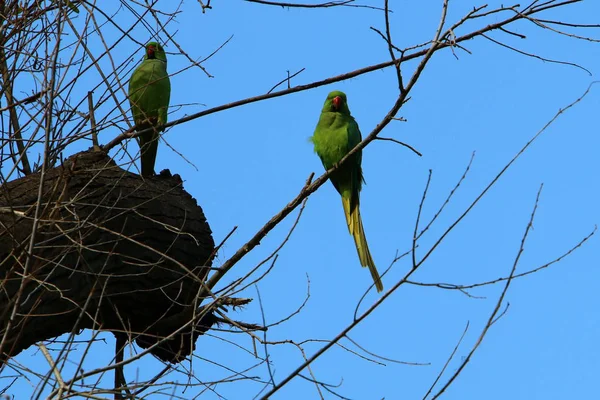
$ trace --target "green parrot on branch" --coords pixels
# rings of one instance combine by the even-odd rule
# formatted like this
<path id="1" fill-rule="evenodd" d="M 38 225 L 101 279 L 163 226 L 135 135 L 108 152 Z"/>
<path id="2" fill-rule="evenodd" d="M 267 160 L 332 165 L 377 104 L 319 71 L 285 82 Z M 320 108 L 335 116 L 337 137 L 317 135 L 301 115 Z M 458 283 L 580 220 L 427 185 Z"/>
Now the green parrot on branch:
<path id="1" fill-rule="evenodd" d="M 325 169 L 329 170 L 338 164 L 346 154 L 350 152 L 362 139 L 358 125 L 349 110 L 345 93 L 338 91 L 329 93 L 322 109 L 320 117 L 314 133 L 311 139 L 314 145 L 314 150 L 320 158 Z M 361 168 L 362 152 L 358 151 L 351 156 L 346 162 L 330 175 L 330 180 L 341 196 L 349 232 L 353 236 L 358 253 L 361 265 L 368 268 L 378 292 L 383 291 L 383 285 L 369 250 L 362 223 L 359 207 L 359 194 L 364 181 Z"/>
<path id="2" fill-rule="evenodd" d="M 144 61 L 134 70 L 130 80 L 128 94 L 135 126 L 137 131 L 148 130 L 137 137 L 141 154 L 141 176 L 154 176 L 154 167 L 157 154 L 159 134 L 164 128 L 156 130 L 156 126 L 162 126 L 167 122 L 167 118 L 171 89 L 170 82 L 166 67 L 167 63 L 166 55 L 162 46 L 156 42 L 149 42 L 145 47 Z"/>

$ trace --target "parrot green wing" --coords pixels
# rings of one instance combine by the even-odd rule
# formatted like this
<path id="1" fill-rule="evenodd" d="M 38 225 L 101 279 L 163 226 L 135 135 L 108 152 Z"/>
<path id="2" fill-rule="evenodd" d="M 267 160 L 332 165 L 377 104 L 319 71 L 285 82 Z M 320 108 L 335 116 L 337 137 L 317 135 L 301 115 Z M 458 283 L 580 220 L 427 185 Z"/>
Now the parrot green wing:
<path id="1" fill-rule="evenodd" d="M 166 66 L 166 56 L 162 47 L 154 42 L 150 42 L 146 47 L 147 52 L 144 61 L 134 70 L 129 83 L 129 97 L 133 118 L 138 132 L 165 124 L 167 119 L 171 88 Z M 153 175 L 158 145 L 159 132 L 164 129 L 152 129 L 138 136 L 141 152 L 142 175 L 147 176 Z"/>
<path id="2" fill-rule="evenodd" d="M 362 189 L 362 184 L 364 180 L 361 167 L 362 159 L 362 149 L 353 155 L 351 159 L 348 160 L 348 171 L 347 173 L 350 184 L 348 189 L 351 208 L 358 207 L 359 205 L 359 194 Z M 347 124 L 346 129 L 348 140 L 347 152 L 350 151 L 363 140 L 358 125 L 354 119 L 351 117 Z"/>

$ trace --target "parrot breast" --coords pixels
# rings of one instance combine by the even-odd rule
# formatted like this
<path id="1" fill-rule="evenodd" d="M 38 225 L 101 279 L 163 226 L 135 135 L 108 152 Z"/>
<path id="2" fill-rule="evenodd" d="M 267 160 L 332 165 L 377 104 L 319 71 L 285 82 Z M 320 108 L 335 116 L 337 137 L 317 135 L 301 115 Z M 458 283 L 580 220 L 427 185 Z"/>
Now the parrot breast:
<path id="1" fill-rule="evenodd" d="M 170 100 L 170 85 L 165 62 L 157 59 L 148 59 L 141 63 L 132 75 L 129 87 L 129 96 L 132 106 L 133 117 L 136 125 L 140 125 L 147 119 L 154 120 L 153 123 L 163 124 L 167 122 L 167 112 Z"/>
<path id="2" fill-rule="evenodd" d="M 349 150 L 348 119 L 353 117 L 346 116 L 335 112 L 323 112 L 321 116 L 313 137 L 313 142 L 315 147 L 315 151 L 321 159 L 326 169 L 330 169 L 344 157 Z"/>

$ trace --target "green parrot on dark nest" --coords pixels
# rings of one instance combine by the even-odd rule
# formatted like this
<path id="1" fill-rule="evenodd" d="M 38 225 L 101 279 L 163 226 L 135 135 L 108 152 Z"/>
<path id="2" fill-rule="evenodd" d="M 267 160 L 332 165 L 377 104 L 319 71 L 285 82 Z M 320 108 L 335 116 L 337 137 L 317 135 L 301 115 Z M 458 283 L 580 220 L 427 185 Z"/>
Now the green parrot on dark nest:
<path id="1" fill-rule="evenodd" d="M 167 69 L 167 60 L 165 52 L 162 46 L 156 42 L 149 42 L 145 47 L 145 56 L 141 64 L 134 70 L 129 83 L 129 99 L 133 117 L 137 131 L 142 131 L 154 127 L 137 137 L 141 153 L 141 176 L 154 176 L 154 167 L 157 154 L 159 134 L 164 129 L 156 129 L 156 127 L 164 125 L 167 121 L 167 117 L 170 98 L 171 87 Z"/>

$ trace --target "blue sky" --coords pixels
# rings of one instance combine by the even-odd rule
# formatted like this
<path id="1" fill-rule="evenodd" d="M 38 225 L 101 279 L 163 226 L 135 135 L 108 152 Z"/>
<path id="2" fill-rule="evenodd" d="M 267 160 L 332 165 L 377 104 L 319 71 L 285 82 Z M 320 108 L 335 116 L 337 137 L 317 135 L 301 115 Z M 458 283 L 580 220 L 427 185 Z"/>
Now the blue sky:
<path id="1" fill-rule="evenodd" d="M 381 134 L 408 143 L 424 154 L 422 158 L 391 142 L 375 141 L 363 151 L 363 170 L 367 183 L 361 195 L 361 212 L 371 251 L 380 271 L 386 270 L 396 253 L 410 250 L 415 220 L 430 169 L 432 178 L 421 219 L 427 224 L 447 197 L 475 152 L 471 170 L 450 203 L 421 240 L 417 254 L 421 257 L 523 146 L 560 110 L 581 96 L 600 71 L 599 43 L 566 38 L 523 21 L 510 26 L 527 40 L 496 31 L 489 37 L 547 58 L 580 64 L 589 70 L 527 58 L 480 37 L 462 44 L 471 52 L 443 50 L 434 55 L 399 115 L 408 121 L 393 121 Z M 350 108 L 365 137 L 385 115 L 398 95 L 394 71 L 388 68 L 334 84 L 212 114 L 169 129 L 164 138 L 180 155 L 161 143 L 156 170 L 167 168 L 183 177 L 185 189 L 194 196 L 205 211 L 217 244 L 237 225 L 237 231 L 218 254 L 215 264 L 220 265 L 300 191 L 309 174 L 324 172 L 309 142 L 328 91 L 346 91 Z M 410 278 L 417 282 L 471 284 L 509 275 L 539 189 L 544 184 L 537 213 L 516 273 L 536 268 L 563 254 L 589 234 L 600 220 L 598 174 L 600 85 L 595 85 L 585 99 L 561 116 L 516 162 Z M 288 9 L 238 2 L 217 2 L 203 15 L 197 2 L 186 2 L 169 30 L 191 58 L 206 57 L 232 35 L 231 41 L 203 65 L 215 78 L 209 78 L 196 67 L 172 76 L 171 120 L 229 102 L 264 93 L 290 73 L 306 68 L 291 84 L 304 84 L 388 60 L 387 45 L 369 27 L 384 29 L 383 12 L 364 8 Z M 569 257 L 545 270 L 513 281 L 502 304 L 509 310 L 494 324 L 465 370 L 444 395 L 446 399 L 556 399 L 589 397 L 594 391 L 600 364 L 598 298 L 598 240 L 596 235 Z M 438 391 L 475 344 L 504 286 L 500 284 L 471 290 L 474 299 L 454 290 L 404 285 L 348 335 L 368 351 L 390 359 L 423 364 L 419 366 L 367 361 L 338 347 L 323 355 L 312 367 L 317 379 L 339 387 L 333 390 L 350 399 L 423 398 L 468 324 L 469 330 L 437 387 Z M 347 230 L 338 193 L 329 182 L 311 196 L 292 238 L 282 249 L 274 269 L 258 285 L 267 324 L 286 317 L 304 301 L 310 279 L 310 298 L 301 313 L 268 331 L 268 340 L 330 340 L 352 321 L 355 307 L 371 281 L 367 270 L 360 267 L 353 242 Z M 399 48 L 430 41 L 440 20 L 441 1 L 391 1 L 392 38 Z M 223 338 L 253 351 L 248 336 L 215 331 L 197 341 L 196 355 L 239 371 L 258 361 Z M 243 276 L 282 241 L 295 219 L 295 212 L 229 273 L 224 284 Z M 596 24 L 600 3 L 589 0 L 543 14 L 542 18 Z M 291 345 L 273 345 L 269 349 L 276 383 L 302 362 L 302 355 Z M 215 390 L 226 399 L 254 398 L 262 386 L 246 381 L 219 385 Z M 272 397 L 282 399 L 319 398 L 314 384 L 297 378 Z M 238 295 L 256 299 L 247 308 L 229 313 L 232 318 L 249 322 L 263 322 L 255 286 Z M 125 39 L 111 53 L 118 65 L 125 62 L 137 63 L 143 52 L 132 40 Z M 196 358 L 192 366 L 198 383 L 229 375 L 223 368 Z M 105 365 L 114 348 L 109 334 L 106 341 L 94 344 L 87 368 Z M 148 356 L 127 368 L 126 377 L 151 376 L 163 367 Z M 412 267 L 408 258 L 397 262 L 382 281 L 388 290 Z M 447 21 L 453 23 L 480 3 L 451 1 Z M 186 68 L 190 63 L 167 42 L 170 74 Z M 30 349 L 16 359 L 41 371 L 48 369 L 42 356 Z M 470 22 L 455 32 L 457 36 L 502 19 L 500 15 Z M 72 97 L 84 96 L 95 78 L 93 70 Z M 141 27 L 130 34 L 142 44 L 152 35 Z M 32 388 L 20 382 L 11 393 L 22 399 Z M 101 31 L 110 42 L 120 35 L 109 23 Z M 103 131 L 100 141 L 106 143 L 122 131 L 114 128 Z M 123 26 L 132 22 L 130 13 L 122 11 L 114 19 Z M 268 371 L 264 365 L 248 374 L 268 380 Z M 165 380 L 186 382 L 186 375 L 173 371 Z M 360 309 L 365 309 L 380 297 L 370 292 Z M 402 66 L 407 77 L 415 70 L 416 60 Z M 306 343 L 308 356 L 324 343 Z M 600 37 L 594 30 L 578 30 L 577 34 Z M 191 388 L 182 397 L 194 397 L 202 388 Z M 346 339 L 340 343 L 364 355 Z M 75 152 L 89 146 L 81 143 L 68 150 Z M 220 398 L 209 391 L 203 398 Z M 115 104 L 101 108 L 107 114 Z M 490 10 L 502 2 L 492 1 Z"/>

